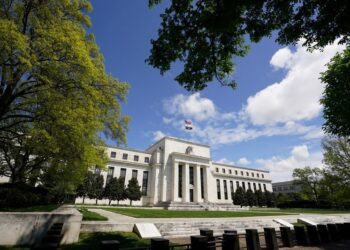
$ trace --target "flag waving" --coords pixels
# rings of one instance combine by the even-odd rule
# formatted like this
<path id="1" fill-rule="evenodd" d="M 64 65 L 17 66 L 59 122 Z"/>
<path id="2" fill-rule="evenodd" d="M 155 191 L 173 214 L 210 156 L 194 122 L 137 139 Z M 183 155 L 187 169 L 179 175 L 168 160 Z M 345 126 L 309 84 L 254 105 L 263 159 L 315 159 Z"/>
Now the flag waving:
<path id="1" fill-rule="evenodd" d="M 192 125 L 192 121 L 188 120 L 183 121 L 185 122 L 185 129 L 188 130 L 192 130 L 193 129 Z"/>

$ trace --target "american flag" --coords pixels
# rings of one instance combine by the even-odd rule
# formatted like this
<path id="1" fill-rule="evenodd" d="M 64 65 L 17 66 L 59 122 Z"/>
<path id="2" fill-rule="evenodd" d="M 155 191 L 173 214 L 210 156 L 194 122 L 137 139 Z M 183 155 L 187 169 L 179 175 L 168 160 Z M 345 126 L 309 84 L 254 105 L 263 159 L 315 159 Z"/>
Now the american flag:
<path id="1" fill-rule="evenodd" d="M 188 120 L 183 121 L 185 122 L 185 129 L 188 130 L 192 130 L 193 129 L 192 125 L 192 121 Z"/>

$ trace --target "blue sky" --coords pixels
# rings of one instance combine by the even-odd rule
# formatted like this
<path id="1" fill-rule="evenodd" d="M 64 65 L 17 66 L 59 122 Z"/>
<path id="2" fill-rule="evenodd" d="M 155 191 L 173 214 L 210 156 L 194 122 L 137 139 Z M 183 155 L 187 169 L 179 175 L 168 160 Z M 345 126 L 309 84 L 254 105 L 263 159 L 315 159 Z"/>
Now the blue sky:
<path id="1" fill-rule="evenodd" d="M 294 168 L 307 166 L 322 166 L 322 155 L 321 140 L 323 136 L 321 128 L 323 122 L 322 115 L 322 107 L 319 102 L 324 87 L 319 79 L 319 73 L 325 70 L 324 64 L 337 52 L 344 48 L 338 45 L 327 46 L 322 53 L 317 51 L 311 54 L 299 45 L 292 47 L 284 47 L 275 43 L 273 38 L 263 40 L 258 44 L 252 44 L 248 56 L 234 59 L 237 65 L 233 77 L 238 81 L 238 88 L 234 90 L 222 87 L 214 82 L 205 90 L 199 93 L 186 92 L 173 79 L 181 69 L 181 64 L 176 63 L 172 69 L 162 77 L 158 71 L 145 63 L 150 51 L 150 40 L 156 37 L 160 22 L 159 15 L 167 3 L 151 9 L 147 8 L 147 1 L 107 0 L 102 1 L 92 0 L 94 11 L 90 14 L 93 25 L 91 29 L 104 56 L 107 71 L 120 80 L 128 82 L 131 86 L 127 102 L 123 106 L 123 113 L 132 117 L 127 135 L 128 147 L 144 149 L 163 135 L 168 135 L 196 141 L 212 145 L 212 158 L 217 161 L 250 167 L 263 168 L 272 172 L 273 181 L 288 180 Z M 184 130 L 183 119 L 192 120 L 194 129 L 190 131 Z M 112 140 L 107 143 L 113 144 Z"/>

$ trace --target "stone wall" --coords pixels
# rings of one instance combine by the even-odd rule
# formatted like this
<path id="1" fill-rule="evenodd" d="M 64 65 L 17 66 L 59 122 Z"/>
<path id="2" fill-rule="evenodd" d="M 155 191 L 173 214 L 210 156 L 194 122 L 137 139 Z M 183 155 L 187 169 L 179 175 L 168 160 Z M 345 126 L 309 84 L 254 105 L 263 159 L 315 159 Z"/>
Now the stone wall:
<path id="1" fill-rule="evenodd" d="M 44 237 L 49 228 L 55 223 L 64 223 L 62 230 L 62 236 L 61 244 L 70 244 L 78 241 L 82 219 L 82 215 L 72 206 L 63 206 L 52 212 L 0 212 L 0 245 L 32 245 L 40 241 L 42 237 Z"/>

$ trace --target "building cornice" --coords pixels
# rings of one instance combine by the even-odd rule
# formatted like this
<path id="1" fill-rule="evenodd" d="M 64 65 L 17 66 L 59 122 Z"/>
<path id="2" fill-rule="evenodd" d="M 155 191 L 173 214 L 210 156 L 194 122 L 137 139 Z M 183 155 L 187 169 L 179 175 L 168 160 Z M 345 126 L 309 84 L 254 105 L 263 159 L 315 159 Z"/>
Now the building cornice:
<path id="1" fill-rule="evenodd" d="M 210 146 L 208 145 L 195 142 L 190 141 L 183 139 L 178 138 L 174 137 L 166 136 L 162 138 L 149 146 L 146 150 L 147 151 L 155 145 L 161 142 L 162 141 L 167 139 L 179 142 L 182 142 L 188 144 L 200 146 L 210 148 Z"/>
<path id="2" fill-rule="evenodd" d="M 146 154 L 151 156 L 152 155 L 148 152 L 136 149 L 128 148 L 119 147 L 117 146 L 107 145 L 106 148 L 113 148 L 121 150 L 130 151 L 140 153 Z"/>
<path id="3" fill-rule="evenodd" d="M 216 162 L 212 162 L 213 167 L 214 165 L 218 165 L 228 167 L 241 169 L 246 170 L 256 171 L 259 172 L 270 173 L 270 171 L 259 169 L 253 168 L 243 167 L 237 166 L 221 163 Z"/>
<path id="4" fill-rule="evenodd" d="M 131 165 L 143 167 L 150 167 L 152 166 L 148 163 L 134 162 L 133 162 L 125 160 L 112 159 L 110 158 L 108 162 L 109 163 L 120 163 L 122 164 Z"/>

